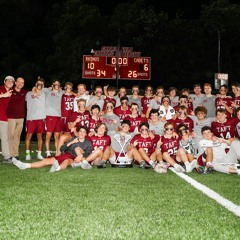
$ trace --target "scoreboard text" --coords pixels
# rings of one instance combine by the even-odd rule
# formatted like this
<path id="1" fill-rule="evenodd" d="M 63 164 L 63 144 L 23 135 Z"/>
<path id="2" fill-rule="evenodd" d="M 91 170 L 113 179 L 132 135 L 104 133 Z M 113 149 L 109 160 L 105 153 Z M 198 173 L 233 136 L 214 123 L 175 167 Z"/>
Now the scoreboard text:
<path id="1" fill-rule="evenodd" d="M 83 59 L 82 78 L 97 79 L 116 79 L 118 72 L 118 79 L 133 80 L 150 80 L 151 76 L 151 57 L 129 57 L 103 56 L 99 56 L 83 55 Z"/>

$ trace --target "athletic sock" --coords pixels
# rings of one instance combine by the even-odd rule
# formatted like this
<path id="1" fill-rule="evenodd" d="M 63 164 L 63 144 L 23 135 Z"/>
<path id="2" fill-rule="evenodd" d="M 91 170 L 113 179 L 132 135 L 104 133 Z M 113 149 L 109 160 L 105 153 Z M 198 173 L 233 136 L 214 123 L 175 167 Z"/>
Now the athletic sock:
<path id="1" fill-rule="evenodd" d="M 51 152 L 49 150 L 47 151 L 46 152 L 47 157 L 51 156 Z"/>

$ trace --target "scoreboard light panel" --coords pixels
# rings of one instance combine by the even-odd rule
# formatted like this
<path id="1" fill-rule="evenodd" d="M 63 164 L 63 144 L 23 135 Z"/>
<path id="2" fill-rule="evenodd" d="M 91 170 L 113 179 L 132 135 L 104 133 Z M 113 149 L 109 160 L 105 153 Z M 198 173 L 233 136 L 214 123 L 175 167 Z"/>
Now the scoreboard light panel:
<path id="1" fill-rule="evenodd" d="M 135 80 L 150 80 L 151 76 L 151 57 L 119 57 L 99 56 L 83 55 L 83 59 L 82 78 L 97 79 L 111 79 L 115 80 L 117 71 L 117 60 L 118 62 L 119 74 L 118 79 Z"/>

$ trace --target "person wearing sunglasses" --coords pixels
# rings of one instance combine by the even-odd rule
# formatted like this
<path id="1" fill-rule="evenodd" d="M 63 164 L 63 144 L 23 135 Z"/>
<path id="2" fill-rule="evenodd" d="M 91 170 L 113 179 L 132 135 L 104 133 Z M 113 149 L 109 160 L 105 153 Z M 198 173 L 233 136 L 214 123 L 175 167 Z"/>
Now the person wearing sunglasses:
<path id="1" fill-rule="evenodd" d="M 180 123 L 177 127 L 177 130 L 176 130 L 180 138 L 180 146 L 184 149 L 186 154 L 187 154 L 188 160 L 191 163 L 197 165 L 197 160 L 195 159 L 196 155 L 196 151 L 194 147 L 194 144 L 193 139 L 195 136 L 195 134 L 190 132 L 188 127 L 184 123 Z M 191 162 L 195 161 L 194 162 L 194 163 Z"/>
<path id="2" fill-rule="evenodd" d="M 106 124 L 107 127 L 109 132 L 112 131 L 118 131 L 118 130 L 120 126 L 120 118 L 115 114 L 113 110 L 114 110 L 115 102 L 109 101 L 108 101 L 106 105 L 106 112 L 102 117 L 102 122 Z"/>
<path id="3" fill-rule="evenodd" d="M 162 98 L 161 105 L 159 109 L 159 118 L 163 121 L 170 120 L 174 117 L 175 113 L 175 112 L 174 108 L 170 105 L 170 98 L 167 96 L 163 96 Z"/>
<path id="4" fill-rule="evenodd" d="M 127 96 L 125 96 L 120 98 L 121 105 L 117 107 L 115 107 L 113 111 L 114 111 L 115 114 L 119 117 L 121 121 L 125 119 L 127 116 L 131 114 L 130 106 L 129 105 L 129 101 Z"/>
<path id="5" fill-rule="evenodd" d="M 184 164 L 186 169 L 186 172 L 190 172 L 195 168 L 196 164 L 196 162 L 194 162 L 190 163 L 188 159 L 187 155 L 185 151 L 180 145 L 180 139 L 175 137 L 173 133 L 174 133 L 174 124 L 170 122 L 167 122 L 164 127 L 164 131 L 165 131 L 164 135 L 160 137 L 160 139 L 157 143 L 157 147 L 161 149 L 163 159 L 173 167 L 174 167 L 177 172 L 185 172 L 185 170 L 182 166 L 182 164 Z"/>
<path id="6" fill-rule="evenodd" d="M 104 101 L 103 111 L 106 112 L 106 107 L 108 102 L 110 101 L 114 103 L 114 107 L 116 107 L 116 101 L 117 101 L 115 96 L 114 96 L 116 92 L 116 88 L 113 86 L 112 86 L 106 85 L 108 86 L 104 86 L 104 92 L 105 96 L 103 97 Z"/>
<path id="7" fill-rule="evenodd" d="M 151 132 L 150 131 L 148 122 L 142 122 L 140 125 L 140 134 L 135 135 L 132 139 L 131 142 L 132 146 L 137 149 L 141 156 L 142 161 L 140 161 L 139 167 L 147 169 L 151 168 L 155 168 L 156 165 L 159 160 L 162 160 L 160 151 L 158 156 L 157 157 L 156 146 L 157 142 L 159 139 L 159 135 L 156 135 Z"/>

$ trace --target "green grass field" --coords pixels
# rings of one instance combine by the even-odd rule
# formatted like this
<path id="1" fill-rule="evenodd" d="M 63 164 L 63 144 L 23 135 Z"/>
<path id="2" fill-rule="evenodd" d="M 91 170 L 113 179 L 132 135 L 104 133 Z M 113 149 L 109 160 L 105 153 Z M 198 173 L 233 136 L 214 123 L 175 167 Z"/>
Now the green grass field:
<path id="1" fill-rule="evenodd" d="M 113 168 L 84 170 L 77 168 L 70 168 L 64 171 L 51 174 L 49 172 L 50 167 L 39 169 L 31 169 L 22 171 L 12 165 L 0 164 L 0 176 L 1 180 L 0 197 L 0 239 L 188 239 L 240 239 L 239 218 L 232 213 L 191 186 L 171 171 L 164 175 L 158 174 L 151 170 L 145 170 L 135 167 L 131 169 L 117 169 Z M 208 175 L 199 175 L 195 172 L 188 175 L 212 189 L 236 204 L 240 206 L 240 176 L 234 175 L 226 175 L 214 172 Z M 21 155 L 23 156 L 23 145 Z"/>

